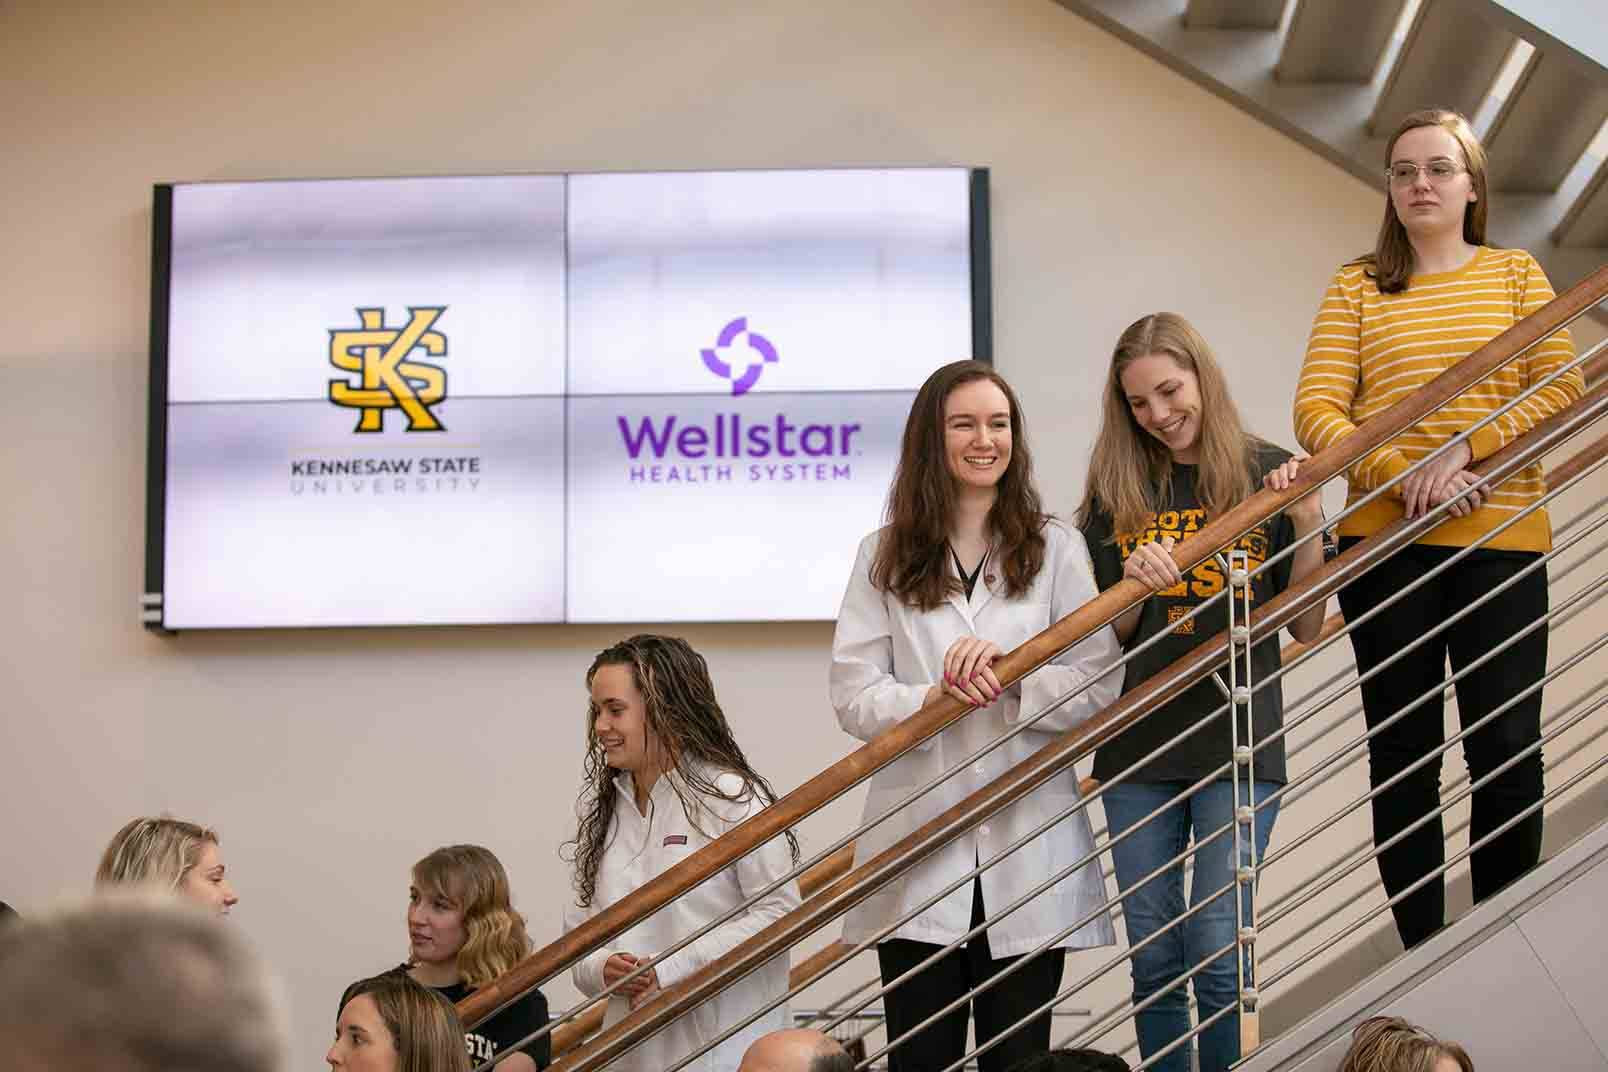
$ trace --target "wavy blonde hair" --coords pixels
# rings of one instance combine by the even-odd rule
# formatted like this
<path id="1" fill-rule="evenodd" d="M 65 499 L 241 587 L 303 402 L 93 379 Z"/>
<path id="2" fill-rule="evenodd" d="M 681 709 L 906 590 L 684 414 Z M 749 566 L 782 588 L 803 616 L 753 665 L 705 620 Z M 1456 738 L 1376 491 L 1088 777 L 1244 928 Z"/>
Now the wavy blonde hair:
<path id="1" fill-rule="evenodd" d="M 1205 338 L 1180 314 L 1160 311 L 1137 320 L 1122 333 L 1113 350 L 1103 395 L 1101 426 L 1094 445 L 1077 524 L 1086 529 L 1098 506 L 1113 516 L 1113 534 L 1137 531 L 1171 497 L 1172 459 L 1167 447 L 1137 424 L 1120 378 L 1127 366 L 1144 357 L 1162 353 L 1197 377 L 1201 407 L 1197 493 L 1210 518 L 1222 515 L 1256 490 L 1255 451 L 1263 442 L 1246 431 L 1223 372 Z"/>
<path id="2" fill-rule="evenodd" d="M 440 847 L 417 862 L 412 869 L 414 883 L 423 892 L 440 895 L 462 912 L 466 938 L 457 955 L 457 966 L 464 983 L 475 989 L 490 983 L 530 953 L 532 946 L 523 916 L 512 908 L 510 883 L 502 863 L 489 849 L 471 843 Z"/>
<path id="3" fill-rule="evenodd" d="M 187 873 L 196 866 L 206 843 L 218 844 L 219 839 L 214 830 L 168 816 L 135 818 L 120 829 L 103 852 L 95 877 L 97 886 L 133 883 L 160 885 L 169 890 L 176 890 Z"/>
<path id="4" fill-rule="evenodd" d="M 397 1055 L 396 1072 L 470 1072 L 471 1064 L 465 1044 L 463 1026 L 453 1005 L 437 992 L 400 973 L 386 973 L 354 983 L 345 990 L 338 1005 L 337 1017 L 353 999 L 365 995 L 371 998 L 390 1036 Z"/>
<path id="5" fill-rule="evenodd" d="M 1354 1029 L 1352 1045 L 1342 1060 L 1336 1072 L 1435 1072 L 1436 1065 L 1444 1058 L 1452 1059 L 1462 1072 L 1474 1072 L 1473 1062 L 1465 1050 L 1456 1043 L 1444 1041 L 1399 1017 L 1377 1016 L 1365 1020 Z"/>

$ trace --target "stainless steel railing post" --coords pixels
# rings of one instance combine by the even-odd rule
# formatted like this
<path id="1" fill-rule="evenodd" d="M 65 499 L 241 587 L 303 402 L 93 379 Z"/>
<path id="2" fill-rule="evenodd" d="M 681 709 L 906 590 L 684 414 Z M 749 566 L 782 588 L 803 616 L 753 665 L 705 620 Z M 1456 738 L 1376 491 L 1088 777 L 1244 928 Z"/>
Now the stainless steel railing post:
<path id="1" fill-rule="evenodd" d="M 1229 642 L 1228 658 L 1232 762 L 1231 777 L 1234 812 L 1233 863 L 1236 933 L 1237 1008 L 1242 1055 L 1259 1046 L 1259 1021 L 1254 976 L 1256 922 L 1254 901 L 1257 869 L 1254 752 L 1252 643 L 1250 625 L 1252 594 L 1248 551 L 1237 548 L 1218 556 L 1230 585 L 1230 597 L 1227 601 Z"/>

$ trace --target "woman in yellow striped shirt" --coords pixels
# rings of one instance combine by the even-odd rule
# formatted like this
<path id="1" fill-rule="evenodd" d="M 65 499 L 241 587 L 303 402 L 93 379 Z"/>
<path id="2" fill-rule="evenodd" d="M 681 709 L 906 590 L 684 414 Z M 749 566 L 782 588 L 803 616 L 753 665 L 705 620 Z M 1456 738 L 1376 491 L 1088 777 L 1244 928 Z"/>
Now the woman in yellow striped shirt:
<path id="1" fill-rule="evenodd" d="M 1571 371 L 1425 466 L 1401 477 L 1410 466 L 1570 361 L 1573 347 L 1562 331 L 1365 457 L 1349 473 L 1351 502 L 1389 484 L 1390 491 L 1345 519 L 1340 528 L 1342 549 L 1402 516 L 1417 517 L 1447 502 L 1446 520 L 1341 592 L 1341 606 L 1352 622 L 1472 544 L 1480 547 L 1350 634 L 1360 672 L 1367 673 L 1398 653 L 1408 652 L 1361 686 L 1370 731 L 1427 694 L 1403 716 L 1370 738 L 1370 775 L 1374 787 L 1424 761 L 1372 801 L 1376 845 L 1434 814 L 1378 856 L 1382 881 L 1393 898 L 1441 865 L 1445 857 L 1439 795 L 1440 757 L 1425 758 L 1444 741 L 1441 689 L 1446 658 L 1458 671 L 1507 641 L 1512 646 L 1457 682 L 1458 711 L 1465 728 L 1537 684 L 1546 669 L 1547 633 L 1543 626 L 1514 639 L 1548 610 L 1545 568 L 1538 568 L 1448 628 L 1444 620 L 1517 574 L 1552 546 L 1550 522 L 1540 507 L 1493 537 L 1492 531 L 1534 504 L 1546 490 L 1538 463 L 1493 490 L 1468 469 L 1578 398 L 1584 388 L 1578 371 Z M 1486 246 L 1486 156 L 1465 118 L 1453 112 L 1429 110 L 1406 116 L 1386 147 L 1388 194 L 1376 250 L 1338 269 L 1315 319 L 1294 406 L 1296 437 L 1313 454 L 1339 441 L 1364 422 L 1433 379 L 1555 296 L 1547 279 L 1529 253 Z M 1479 901 L 1535 865 L 1541 846 L 1543 770 L 1539 748 L 1474 791 L 1471 842 L 1534 806 L 1521 820 L 1471 855 L 1475 900 Z M 1540 739 L 1541 691 L 1536 688 L 1462 742 L 1471 778 L 1477 780 Z M 1392 905 L 1398 930 L 1409 949 L 1444 924 L 1444 883 L 1438 876 Z"/>

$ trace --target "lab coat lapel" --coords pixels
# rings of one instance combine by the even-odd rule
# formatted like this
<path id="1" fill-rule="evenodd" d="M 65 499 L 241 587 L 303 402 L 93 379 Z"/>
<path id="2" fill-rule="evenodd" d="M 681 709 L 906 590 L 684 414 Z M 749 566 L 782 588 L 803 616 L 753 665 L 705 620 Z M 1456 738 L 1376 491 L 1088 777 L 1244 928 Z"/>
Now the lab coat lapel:
<path id="1" fill-rule="evenodd" d="M 973 611 L 963 591 L 951 591 L 947 596 L 948 601 L 961 615 L 969 628 L 973 628 Z"/>
<path id="2" fill-rule="evenodd" d="M 1002 588 L 996 591 L 996 586 L 1003 586 L 1003 579 L 997 574 L 991 557 L 984 562 L 982 572 L 977 581 L 970 601 L 969 618 L 974 624 L 980 617 L 982 611 L 996 596 L 1001 594 Z"/>

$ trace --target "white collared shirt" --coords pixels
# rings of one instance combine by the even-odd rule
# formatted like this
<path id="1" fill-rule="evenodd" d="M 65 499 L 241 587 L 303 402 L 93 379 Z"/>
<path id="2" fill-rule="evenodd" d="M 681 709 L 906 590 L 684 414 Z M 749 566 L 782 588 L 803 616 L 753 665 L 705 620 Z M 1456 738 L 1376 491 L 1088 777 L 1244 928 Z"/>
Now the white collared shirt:
<path id="1" fill-rule="evenodd" d="M 582 909 L 570 904 L 565 913 L 565 932 L 626 896 L 766 806 L 756 796 L 736 803 L 697 793 L 674 770 L 655 782 L 646 815 L 637 810 L 630 773 L 616 775 L 617 803 L 608 842 L 599 867 L 592 907 Z M 590 996 L 604 989 L 602 966 L 611 954 L 624 951 L 640 958 L 656 954 L 728 911 L 792 870 L 792 858 L 786 839 L 779 836 L 676 899 L 571 967 L 575 986 Z M 788 989 L 789 958 L 783 954 L 720 994 L 673 1021 L 669 1026 L 610 1065 L 610 1069 L 660 1072 Z M 670 987 L 800 905 L 796 881 L 791 881 L 756 904 L 656 965 L 661 988 Z M 761 1035 L 790 1025 L 785 1002 L 686 1068 L 700 1072 L 734 1072 L 748 1046 Z M 722 793 L 737 795 L 744 781 L 736 773 L 703 771 Z M 617 1023 L 630 1011 L 627 998 L 610 997 L 604 1024 Z M 690 821 L 676 787 L 698 805 Z"/>
<path id="2" fill-rule="evenodd" d="M 957 639 L 975 635 L 1010 651 L 1097 595 L 1090 557 L 1080 532 L 1052 520 L 1045 529 L 1045 562 L 1027 593 L 1007 599 L 1001 569 L 990 559 L 969 598 L 958 592 L 932 611 L 920 611 L 873 587 L 869 572 L 881 531 L 862 541 L 837 622 L 830 679 L 830 697 L 842 729 L 865 742 L 896 725 L 920 708 L 929 686 L 942 682 L 944 654 Z M 1096 679 L 1086 691 L 857 839 L 856 864 L 863 863 L 992 780 L 1060 734 L 1112 703 L 1121 693 L 1120 646 L 1111 627 L 1104 627 L 1004 692 L 995 704 L 974 711 L 878 771 L 871 779 L 864 815 L 866 821 L 898 805 L 904 797 L 1080 684 Z M 1078 798 L 1076 773 L 1070 769 L 958 837 L 851 911 L 845 920 L 844 941 L 863 941 Z M 1108 913 L 1099 910 L 1106 893 L 1097 861 L 1090 862 L 987 930 L 990 952 L 996 958 L 1020 955 L 1092 912 L 1095 918 L 1056 944 L 1074 949 L 1114 943 L 1115 937 Z M 991 914 L 1092 851 L 1092 830 L 1085 808 L 1039 835 L 981 875 L 984 905 Z M 955 941 L 970 928 L 973 887 L 969 881 L 886 936 L 939 944 Z"/>

